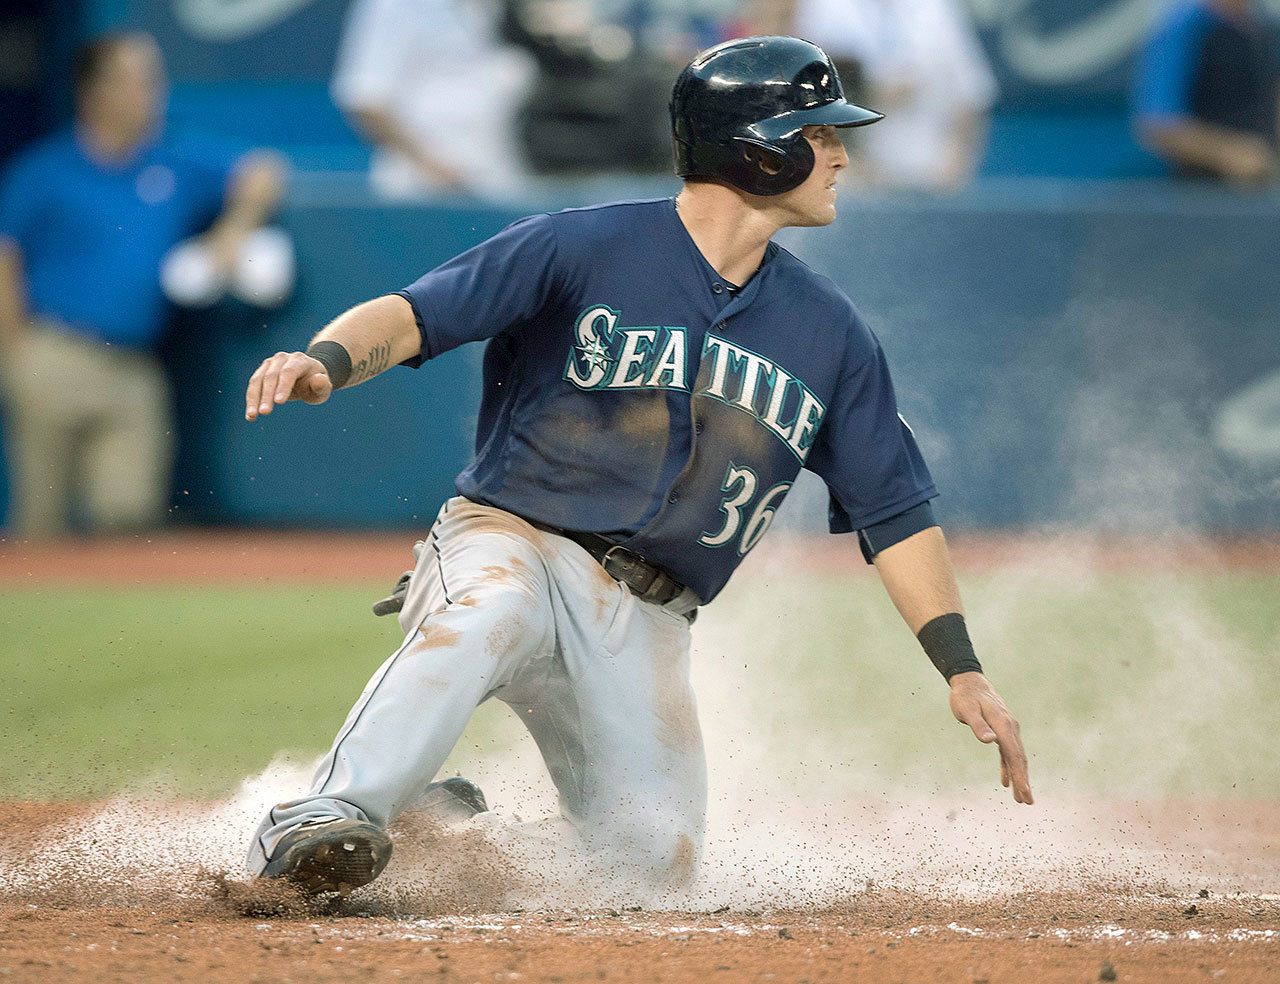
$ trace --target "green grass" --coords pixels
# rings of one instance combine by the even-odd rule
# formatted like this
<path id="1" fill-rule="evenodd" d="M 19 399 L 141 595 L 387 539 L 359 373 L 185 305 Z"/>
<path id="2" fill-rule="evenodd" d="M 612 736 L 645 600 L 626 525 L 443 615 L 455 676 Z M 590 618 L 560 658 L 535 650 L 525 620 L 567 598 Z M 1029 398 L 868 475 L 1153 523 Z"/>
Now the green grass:
<path id="1" fill-rule="evenodd" d="M 0 593 L 0 731 L 0 798 L 87 798 L 118 790 L 166 789 L 191 796 L 223 792 L 285 750 L 309 757 L 324 750 L 369 675 L 398 642 L 396 627 L 367 612 L 379 586 L 168 588 L 11 588 Z M 970 618 L 986 667 L 1022 721 L 1039 791 L 1280 796 L 1280 659 L 1280 578 L 1265 575 L 1042 577 L 1007 573 L 965 581 Z M 697 625 L 700 694 L 715 759 L 728 745 L 762 755 L 761 768 L 795 783 L 824 779 L 836 790 L 925 791 L 991 782 L 993 759 L 948 718 L 943 685 L 904 629 L 872 576 L 739 580 Z M 516 739 L 519 727 L 504 713 L 485 709 L 465 740 L 466 754 L 479 757 Z"/>
<path id="2" fill-rule="evenodd" d="M 314 750 L 323 747 L 373 669 L 396 642 L 396 628 L 370 616 L 367 606 L 378 589 L 311 587 L 233 589 L 155 587 L 146 591 L 77 587 L 56 590 L 6 590 L 0 600 L 0 665 L 10 688 L 0 699 L 6 751 L 0 762 L 0 793 L 6 797 L 91 796 L 160 778 L 182 792 L 203 794 L 225 788 L 233 780 L 262 767 L 278 749 Z"/>

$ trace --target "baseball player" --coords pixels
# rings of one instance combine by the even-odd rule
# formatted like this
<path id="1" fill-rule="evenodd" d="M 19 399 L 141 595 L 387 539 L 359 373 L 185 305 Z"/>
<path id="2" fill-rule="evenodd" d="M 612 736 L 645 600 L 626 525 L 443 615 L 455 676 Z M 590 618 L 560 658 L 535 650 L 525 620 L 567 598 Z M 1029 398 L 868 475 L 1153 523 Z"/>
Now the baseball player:
<path id="1" fill-rule="evenodd" d="M 415 367 L 467 342 L 486 341 L 476 452 L 417 553 L 400 614 L 403 642 L 371 679 L 321 763 L 307 796 L 272 807 L 252 839 L 250 873 L 287 878 L 313 892 L 346 892 L 377 877 L 391 854 L 387 823 L 427 791 L 485 809 L 477 789 L 463 780 L 431 784 L 478 703 L 497 696 L 525 721 L 558 790 L 564 825 L 587 851 L 663 885 L 688 878 L 701 848 L 706 798 L 705 756 L 689 680 L 690 623 L 762 537 L 802 466 L 822 476 L 830 490 L 830 530 L 856 533 L 862 554 L 876 565 L 892 600 L 950 686 L 950 709 L 979 739 L 999 746 L 1002 782 L 1022 804 L 1033 802 L 1018 725 L 982 673 L 968 635 L 944 539 L 929 507 L 936 490 L 910 430 L 899 415 L 887 366 L 876 338 L 840 289 L 770 240 L 784 226 L 823 226 L 835 220 L 836 180 L 848 159 L 836 129 L 874 123 L 880 115 L 846 102 L 834 66 L 820 48 L 789 36 L 729 41 L 702 54 L 680 74 L 671 101 L 676 165 L 686 184 L 674 199 L 628 201 L 525 218 L 398 292 L 360 304 L 337 318 L 303 352 L 277 353 L 254 371 L 247 388 L 246 419 L 253 421 L 292 399 L 315 405 L 398 364 Z"/>

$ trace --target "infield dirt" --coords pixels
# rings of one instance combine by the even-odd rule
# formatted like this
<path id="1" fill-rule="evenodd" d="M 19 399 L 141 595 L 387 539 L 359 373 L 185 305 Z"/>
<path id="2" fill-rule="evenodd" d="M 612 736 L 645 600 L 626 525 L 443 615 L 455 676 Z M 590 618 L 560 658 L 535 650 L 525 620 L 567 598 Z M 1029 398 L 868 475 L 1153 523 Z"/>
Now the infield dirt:
<path id="1" fill-rule="evenodd" d="M 207 867 L 209 831 L 199 832 L 198 816 L 225 817 L 225 804 L 116 802 L 109 804 L 7 804 L 0 808 L 5 890 L 0 895 L 0 976 L 13 981 L 309 981 L 394 980 L 571 982 L 827 981 L 1280 981 L 1280 896 L 1258 890 L 1276 882 L 1280 804 L 1222 803 L 1195 807 L 1182 803 L 1095 812 L 1099 827 L 1140 832 L 1127 851 L 1031 858 L 1037 848 L 1011 846 L 997 864 L 972 862 L 965 892 L 923 888 L 920 861 L 931 853 L 924 843 L 900 857 L 900 870 L 882 864 L 888 884 L 857 877 L 861 865 L 849 864 L 842 880 L 814 880 L 806 858 L 772 873 L 773 889 L 760 891 L 759 859 L 734 860 L 712 848 L 709 884 L 641 906 L 626 903 L 626 889 L 602 905 L 585 892 L 582 906 L 532 907 L 530 900 L 549 894 L 482 833 L 403 826 L 396 832 L 398 857 L 382 882 L 335 905 L 314 908 L 283 892 L 254 888 Z M 831 832 L 848 851 L 880 859 L 901 834 L 882 823 L 894 810 L 887 803 Z M 776 844 L 769 851 L 776 862 L 807 845 Z M 717 901 L 740 893 L 755 897 L 751 907 Z M 815 882 L 815 904 L 799 905 L 805 883 Z M 167 824 L 182 833 L 165 854 Z"/>

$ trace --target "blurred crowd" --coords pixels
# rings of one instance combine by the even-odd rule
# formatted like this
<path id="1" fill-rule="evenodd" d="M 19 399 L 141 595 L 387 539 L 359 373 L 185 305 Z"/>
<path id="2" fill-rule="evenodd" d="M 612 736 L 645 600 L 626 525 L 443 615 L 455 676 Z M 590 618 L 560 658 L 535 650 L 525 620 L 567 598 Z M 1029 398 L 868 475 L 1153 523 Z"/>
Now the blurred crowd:
<path id="1" fill-rule="evenodd" d="M 372 152 L 368 178 L 374 193 L 392 201 L 442 195 L 518 201 L 531 176 L 608 172 L 664 173 L 671 167 L 666 105 L 672 79 L 697 51 L 730 37 L 777 32 L 802 36 L 826 48 L 840 67 L 848 98 L 885 113 L 885 121 L 852 134 L 850 181 L 941 194 L 967 186 L 981 170 L 991 114 L 1001 93 L 962 0 L 351 0 L 331 82 L 332 99 Z M 165 57 L 151 35 L 123 31 L 89 40 L 73 66 L 74 120 L 12 156 L 0 185 L 0 377 L 12 478 L 12 529 L 24 536 L 57 536 L 72 527 L 122 531 L 150 526 L 163 519 L 173 452 L 168 390 L 155 353 L 175 305 L 209 306 L 228 293 L 267 308 L 289 294 L 292 258 L 288 241 L 266 228 L 289 180 L 283 159 L 275 153 L 165 131 Z M 1133 133 L 1176 177 L 1259 187 L 1276 179 L 1280 49 L 1276 29 L 1253 0 L 1175 0 L 1159 11 L 1137 58 L 1132 88 Z"/>
<path id="2" fill-rule="evenodd" d="M 960 0 L 770 0 L 748 4 L 726 0 L 511 0 L 497 5 L 465 0 L 352 0 L 332 88 L 334 100 L 376 149 L 370 177 L 377 191 L 393 199 L 437 191 L 466 192 L 488 198 L 518 195 L 527 174 L 665 170 L 671 165 L 666 102 L 672 78 L 698 51 L 729 38 L 753 34 L 796 34 L 817 42 L 838 60 L 850 95 L 888 113 L 889 125 L 872 129 L 856 146 L 859 180 L 929 189 L 959 188 L 974 177 L 981 160 L 987 116 L 997 97 L 996 82 Z"/>
<path id="3" fill-rule="evenodd" d="M 851 181 L 943 193 L 966 186 L 979 174 L 999 88 L 963 0 L 504 0 L 353 0 L 332 86 L 333 99 L 376 150 L 370 176 L 375 190 L 391 198 L 459 191 L 483 197 L 518 196 L 528 174 L 665 170 L 669 164 L 666 106 L 670 78 L 698 51 L 721 40 L 751 34 L 793 34 L 815 41 L 837 60 L 849 96 L 886 114 L 885 122 L 851 136 Z M 1134 136 L 1175 177 L 1216 179 L 1247 187 L 1275 180 L 1280 37 L 1256 0 L 1154 0 L 1151 28 L 1135 59 L 1131 106 Z"/>

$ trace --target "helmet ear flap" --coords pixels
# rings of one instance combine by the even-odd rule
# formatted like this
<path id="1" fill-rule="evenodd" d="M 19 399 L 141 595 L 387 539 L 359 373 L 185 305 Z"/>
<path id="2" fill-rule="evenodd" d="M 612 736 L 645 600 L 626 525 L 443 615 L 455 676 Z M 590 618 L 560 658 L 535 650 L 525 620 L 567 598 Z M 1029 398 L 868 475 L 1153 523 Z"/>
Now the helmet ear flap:
<path id="1" fill-rule="evenodd" d="M 817 161 L 812 146 L 801 131 L 780 143 L 779 148 L 791 167 L 778 177 L 780 193 L 791 190 L 804 182 L 812 172 Z M 785 187 L 781 187 L 784 177 L 786 180 Z"/>
<path id="2" fill-rule="evenodd" d="M 742 137 L 734 138 L 733 143 L 740 155 L 739 175 L 743 181 L 737 185 L 750 193 L 766 196 L 785 193 L 797 187 L 807 179 L 815 164 L 813 149 L 801 133 L 776 143 Z"/>
<path id="3" fill-rule="evenodd" d="M 743 160 L 747 165 L 756 169 L 768 177 L 776 177 L 786 166 L 786 161 L 782 154 L 773 148 L 751 143 L 740 141 L 739 148 Z"/>

